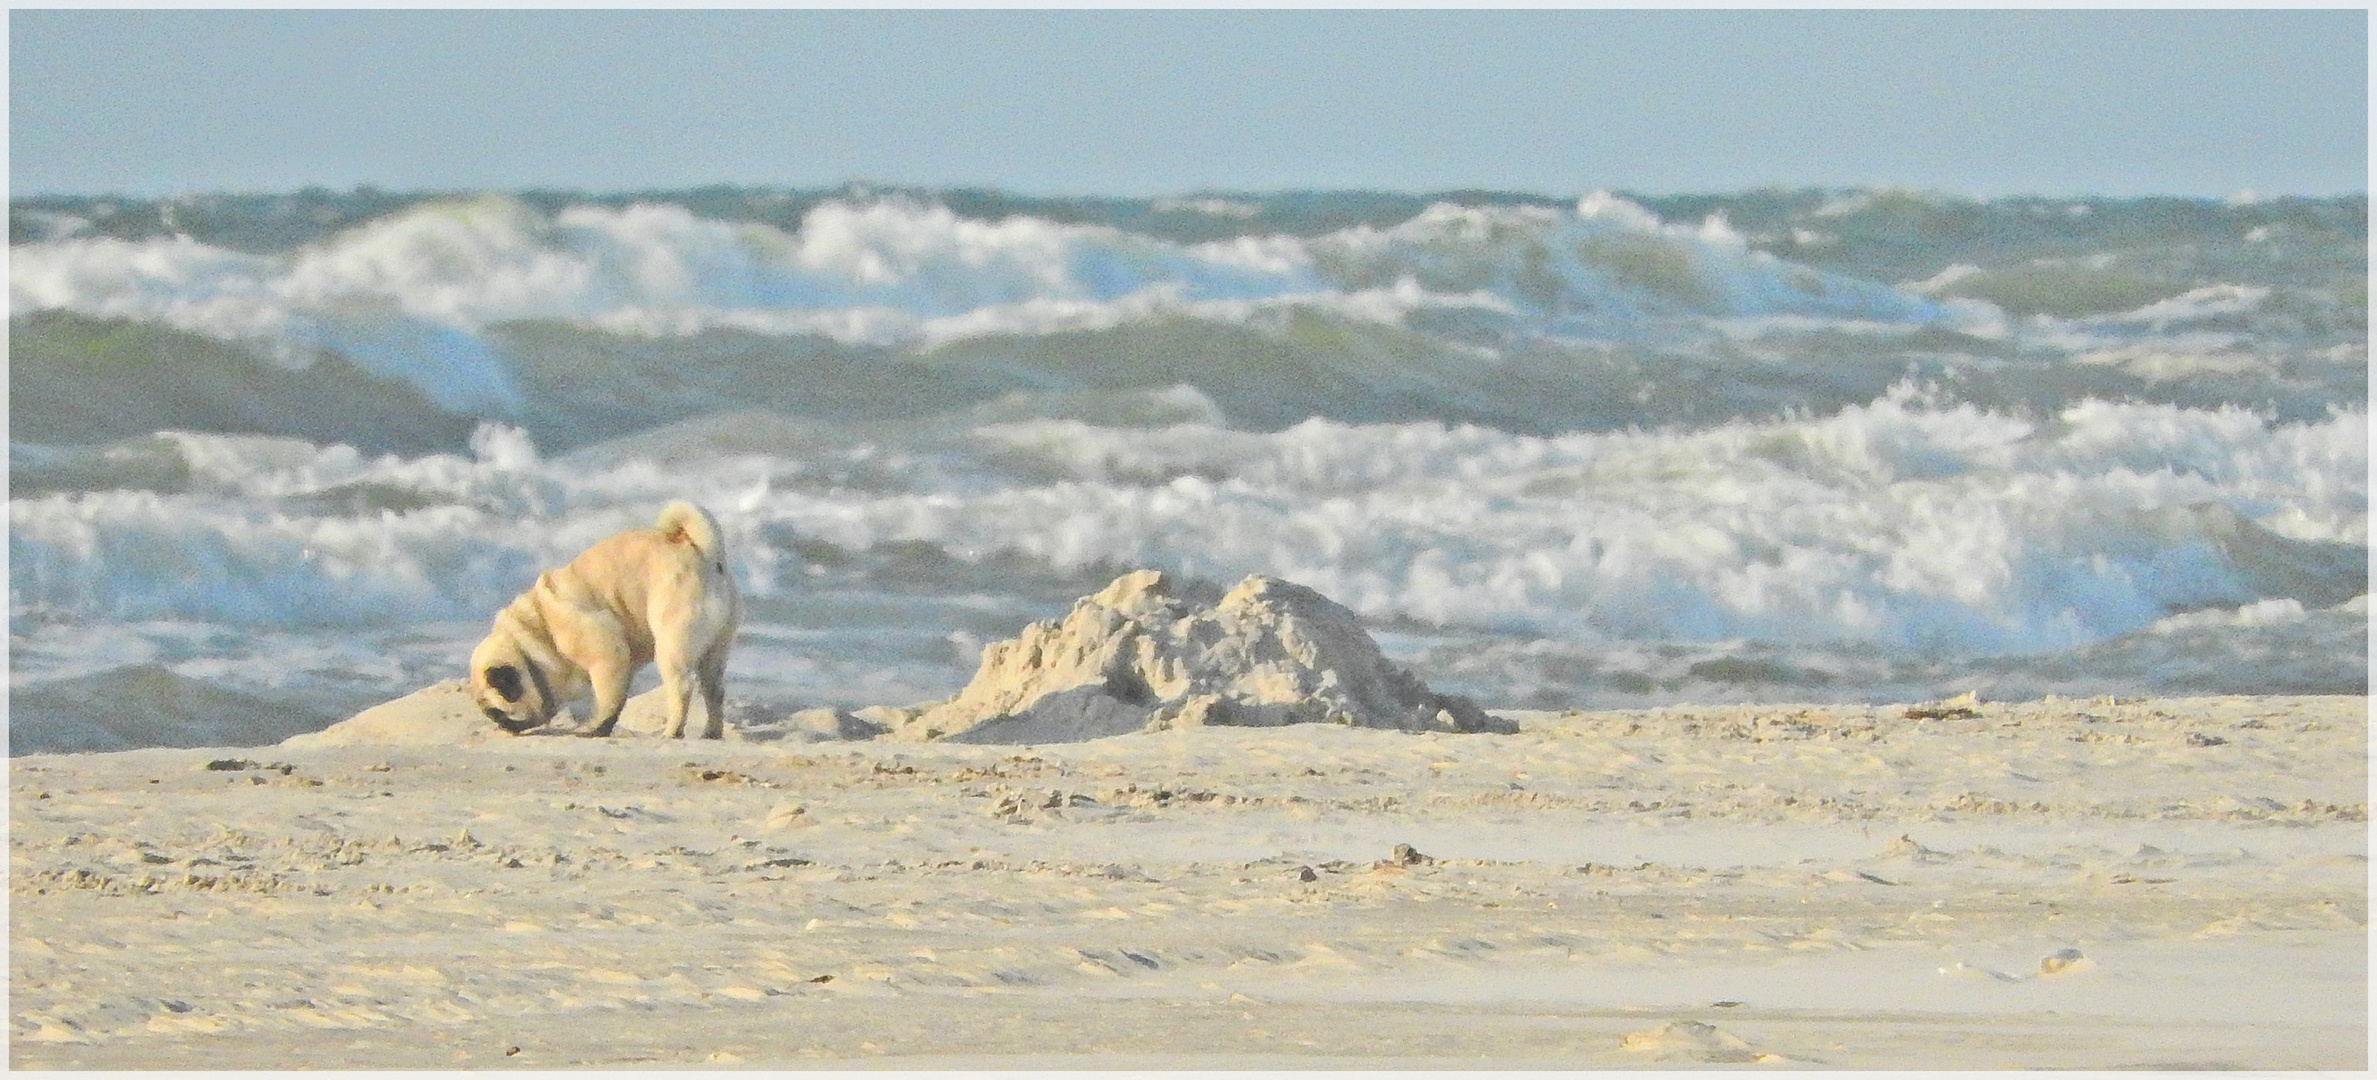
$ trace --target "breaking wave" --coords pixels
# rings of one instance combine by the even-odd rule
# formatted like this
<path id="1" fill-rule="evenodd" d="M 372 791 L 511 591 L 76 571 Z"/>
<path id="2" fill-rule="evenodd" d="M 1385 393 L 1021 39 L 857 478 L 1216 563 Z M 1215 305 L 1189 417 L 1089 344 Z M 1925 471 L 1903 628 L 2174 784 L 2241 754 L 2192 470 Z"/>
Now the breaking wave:
<path id="1" fill-rule="evenodd" d="M 1360 227 L 1311 239 L 1258 235 L 1185 245 L 1098 226 L 1019 218 L 971 221 L 943 207 L 900 200 L 819 204 L 790 233 L 763 224 L 702 219 L 680 205 L 574 206 L 549 216 L 500 195 L 417 206 L 281 256 L 223 251 L 189 239 L 65 238 L 12 248 L 11 316 L 54 310 L 160 324 L 216 338 L 259 343 L 289 359 L 322 348 L 342 353 L 376 374 L 405 379 L 448 409 L 518 411 L 521 395 L 483 331 L 503 323 L 548 319 L 624 335 L 671 338 L 726 328 L 770 335 L 819 335 L 848 343 L 929 347 L 975 336 L 1098 329 L 1165 316 L 1245 323 L 1297 306 L 1385 324 L 1433 307 L 1518 316 L 1552 331 L 1641 333 L 1652 316 L 1816 316 L 1918 321 L 1943 318 L 1947 309 L 1910 293 L 1790 264 L 1750 249 L 1717 218 L 1694 230 L 1667 225 L 1625 200 L 1595 194 L 1570 211 L 1438 205 L 1393 228 Z"/>
<path id="2" fill-rule="evenodd" d="M 64 450 L 19 456 L 27 482 L 51 468 L 84 477 L 77 488 L 13 501 L 11 606 L 19 623 L 57 613 L 122 620 L 198 621 L 270 630 L 472 620 L 601 535 L 642 523 L 659 500 L 690 495 L 717 510 L 753 609 L 798 622 L 865 594 L 1003 592 L 1029 609 L 1118 567 L 1151 566 L 1222 583 L 1262 571 L 1312 586 L 1383 625 L 1426 635 L 1485 635 L 1611 643 L 1763 643 L 1764 647 L 1870 650 L 1909 662 L 2064 653 L 2210 611 L 2320 611 L 2366 593 L 2366 415 L 2355 412 L 2315 424 L 2275 425 L 2244 411 L 2089 403 L 2044 420 L 1927 404 L 1906 390 L 1830 417 L 1677 431 L 1539 437 L 1433 423 L 1354 426 L 1316 419 L 1273 433 L 1236 431 L 1198 419 L 1134 429 L 1052 417 L 846 428 L 747 414 L 546 458 L 516 428 L 482 428 L 473 456 L 380 457 L 290 440 L 172 433 L 74 457 Z M 1196 416 L 1209 410 L 1188 390 L 1139 406 L 1147 416 Z"/>

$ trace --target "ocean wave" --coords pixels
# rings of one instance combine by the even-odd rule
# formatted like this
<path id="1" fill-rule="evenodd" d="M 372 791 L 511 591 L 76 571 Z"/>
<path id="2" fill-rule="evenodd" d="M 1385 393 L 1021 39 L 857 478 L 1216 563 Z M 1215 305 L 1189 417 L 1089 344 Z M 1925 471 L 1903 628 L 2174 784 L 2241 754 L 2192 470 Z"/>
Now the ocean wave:
<path id="1" fill-rule="evenodd" d="M 1238 426 L 1274 430 L 1316 415 L 1354 424 L 1437 418 L 1532 433 L 1717 422 L 1842 409 L 1913 378 L 1984 407 L 2053 411 L 2091 397 L 2199 406 L 2241 403 L 2293 421 L 2366 402 L 2365 306 L 2299 284 L 2188 283 L 2128 252 L 1952 267 L 1904 288 L 1778 257 L 1727 217 L 1767 213 L 1755 199 L 1715 205 L 1689 226 L 1605 193 L 1569 205 L 1433 203 L 1391 223 L 1356 222 L 1307 234 L 1249 231 L 1196 242 L 1025 214 L 973 217 L 926 198 L 851 195 L 814 201 L 782 224 L 701 216 L 688 205 L 653 202 L 535 204 L 509 196 L 420 201 L 289 250 L 245 254 L 174 236 L 133 240 L 81 233 L 13 246 L 12 321 L 17 386 L 44 407 L 13 410 L 35 442 L 80 429 L 91 442 L 170 427 L 349 439 L 366 448 L 419 452 L 415 429 L 457 447 L 470 418 L 505 419 L 554 448 L 733 408 L 816 416 L 925 415 L 1013 393 L 1196 385 Z M 1922 243 L 2030 218 L 1890 196 L 1821 220 L 1836 224 L 1945 216 Z M 2034 293 L 2074 302 L 2052 314 L 2020 298 Z M 1270 211 L 1231 221 L 1258 230 Z"/>
<path id="2" fill-rule="evenodd" d="M 100 752 L 145 748 L 266 745 L 299 733 L 318 730 L 342 717 L 337 707 L 321 708 L 313 702 L 241 693 L 155 664 L 136 664 L 47 683 L 11 693 L 7 744 L 10 754 Z"/>
<path id="3" fill-rule="evenodd" d="M 1754 249 L 1718 215 L 1693 228 L 1669 224 L 1632 202 L 1599 191 L 1582 199 L 1572 213 L 1537 207 L 1478 207 L 1438 204 L 1392 229 L 1358 228 L 1313 241 L 1314 257 L 1334 282 L 1379 284 L 1411 278 L 1432 292 L 1490 293 L 1533 313 L 1603 330 L 1664 315 L 1739 316 L 1792 315 L 1899 322 L 1926 322 L 1946 318 L 1946 310 L 1920 297 L 1891 287 L 1791 264 Z"/>
<path id="4" fill-rule="evenodd" d="M 751 614 L 735 677 L 758 692 L 847 707 L 923 699 L 962 684 L 969 652 L 1141 565 L 1224 584 L 1250 572 L 1287 576 L 1356 608 L 1428 680 L 1499 703 L 1540 705 L 2002 692 L 2365 686 L 2367 514 L 2365 199 L 2226 206 L 2185 200 L 1960 200 L 1902 192 L 1561 200 L 1322 193 L 1154 201 L 846 191 L 794 198 L 733 190 L 662 197 L 322 195 L 12 206 L 10 596 L 14 687 L 139 666 L 322 709 L 451 674 L 492 612 L 542 569 L 684 497 L 719 514 Z"/>
<path id="5" fill-rule="evenodd" d="M 984 222 L 911 200 L 819 203 L 789 232 L 763 224 L 705 219 L 676 205 L 572 206 L 550 215 L 501 195 L 418 205 L 281 256 L 243 255 L 179 237 L 138 241 L 73 236 L 12 247 L 11 316 L 50 311 L 151 322 L 222 339 L 261 343 L 296 367 L 315 349 L 334 349 L 377 374 L 403 377 L 449 409 L 518 412 L 521 393 L 484 335 L 492 325 L 551 319 L 629 335 L 684 336 L 724 327 L 768 334 L 819 334 L 854 343 L 926 347 L 983 334 L 1046 334 L 1174 315 L 1239 322 L 1298 305 L 1390 324 L 1423 307 L 1471 307 L 1528 317 L 1562 333 L 1640 333 L 1654 316 L 1783 314 L 1904 321 L 1939 319 L 1945 310 L 1912 294 L 1783 262 L 1749 248 L 1717 218 L 1694 230 L 1667 225 L 1625 200 L 1597 193 L 1571 211 L 1438 205 L 1393 228 L 1358 227 L 1318 237 L 1246 236 L 1184 245 L 1096 225 L 1070 225 L 1026 217 Z"/>
<path id="6" fill-rule="evenodd" d="M 1666 432 L 1534 437 L 1469 426 L 1306 422 L 1271 434 L 1231 430 L 1199 419 L 1202 403 L 1182 398 L 1169 426 L 1123 429 L 1058 418 L 831 430 L 795 423 L 779 441 L 675 439 L 672 452 L 587 450 L 547 459 L 517 429 L 483 428 L 474 456 L 366 457 L 344 447 L 182 434 L 126 451 L 126 476 L 175 475 L 144 490 L 66 492 L 12 500 L 12 606 L 137 618 L 190 617 L 248 625 L 355 624 L 492 609 L 529 572 L 647 514 L 644 502 L 690 494 L 721 514 L 749 593 L 793 597 L 811 585 L 806 545 L 858 552 L 920 542 L 946 552 L 951 566 L 1015 557 L 1059 571 L 1140 564 L 1218 580 L 1266 572 L 1313 586 L 1373 618 L 1582 638 L 1866 643 L 1909 654 L 2006 654 L 2067 649 L 2145 627 L 2173 613 L 2288 597 L 2323 608 L 2365 591 L 2367 422 L 2359 412 L 2312 424 L 2270 424 L 2244 411 L 2090 404 L 2045 421 L 1927 403 L 1905 390 L 1829 417 Z"/>

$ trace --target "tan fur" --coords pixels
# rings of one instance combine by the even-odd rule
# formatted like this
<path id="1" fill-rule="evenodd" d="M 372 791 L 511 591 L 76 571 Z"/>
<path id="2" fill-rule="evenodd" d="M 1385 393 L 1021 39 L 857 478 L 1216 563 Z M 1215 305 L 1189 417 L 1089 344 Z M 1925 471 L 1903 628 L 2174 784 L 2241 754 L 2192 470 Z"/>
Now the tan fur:
<path id="1" fill-rule="evenodd" d="M 565 703 L 591 691 L 594 701 L 593 721 L 582 733 L 592 736 L 610 735 L 625 704 L 632 675 L 647 662 L 659 665 L 669 714 L 664 737 L 684 735 L 693 688 L 699 684 L 707 714 L 703 738 L 723 737 L 724 669 L 741 613 L 739 593 L 726 569 L 723 547 L 714 519 L 691 503 L 673 502 L 661 512 L 653 528 L 625 531 L 596 543 L 566 566 L 547 572 L 497 616 L 489 634 L 475 649 L 470 664 L 471 695 L 488 719 L 516 733 L 547 724 Z"/>

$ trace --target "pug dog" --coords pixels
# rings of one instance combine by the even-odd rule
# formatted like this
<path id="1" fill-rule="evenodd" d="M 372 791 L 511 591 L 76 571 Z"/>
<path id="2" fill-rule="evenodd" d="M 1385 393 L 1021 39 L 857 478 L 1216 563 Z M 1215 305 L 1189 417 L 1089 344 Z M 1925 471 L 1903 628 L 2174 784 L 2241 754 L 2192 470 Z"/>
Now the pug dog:
<path id="1" fill-rule="evenodd" d="M 741 614 L 740 595 L 728 571 L 719 527 L 708 511 L 679 500 L 662 509 L 652 528 L 629 530 L 599 541 L 562 568 L 548 571 L 496 616 L 491 632 L 471 654 L 469 683 L 473 701 L 490 721 L 516 735 L 547 725 L 565 704 L 592 691 L 594 721 L 578 733 L 590 737 L 609 737 L 626 703 L 632 675 L 648 662 L 659 665 L 667 710 L 666 739 L 684 736 L 693 686 L 698 682 L 708 715 L 702 738 L 723 738 L 724 671 Z"/>

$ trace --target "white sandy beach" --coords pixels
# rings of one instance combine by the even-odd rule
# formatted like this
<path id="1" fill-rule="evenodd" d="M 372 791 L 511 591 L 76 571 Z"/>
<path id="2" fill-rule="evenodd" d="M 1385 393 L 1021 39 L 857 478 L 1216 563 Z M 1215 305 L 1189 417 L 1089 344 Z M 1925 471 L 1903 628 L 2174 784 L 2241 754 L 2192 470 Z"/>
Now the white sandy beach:
<path id="1" fill-rule="evenodd" d="M 1515 713 L 1519 734 L 1406 733 L 1333 727 L 1193 728 L 1032 747 L 748 737 L 716 744 L 505 736 L 409 746 L 357 729 L 277 747 L 24 756 L 11 760 L 11 1066 L 20 1068 L 1267 1067 L 2367 1068 L 2367 699 L 2364 697 L 1983 703 L 1918 719 L 1906 707 L 1730 707 L 1621 713 Z"/>

